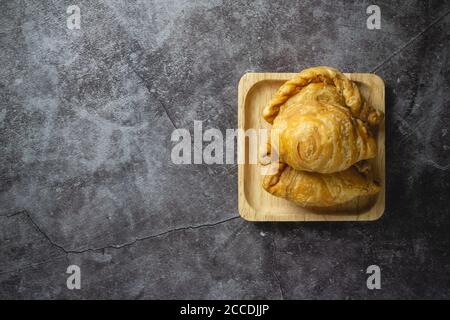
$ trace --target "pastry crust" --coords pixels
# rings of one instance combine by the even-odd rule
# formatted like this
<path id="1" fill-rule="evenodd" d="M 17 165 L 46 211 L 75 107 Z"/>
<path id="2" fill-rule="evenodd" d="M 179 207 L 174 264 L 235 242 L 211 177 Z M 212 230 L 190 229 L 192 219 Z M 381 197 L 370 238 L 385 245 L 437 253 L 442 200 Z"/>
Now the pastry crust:
<path id="1" fill-rule="evenodd" d="M 329 174 L 324 174 L 302 171 L 297 171 L 283 163 L 274 163 L 270 166 L 277 166 L 278 170 L 275 174 L 265 176 L 263 180 L 263 188 L 273 195 L 287 199 L 303 207 L 328 207 L 343 204 L 359 196 L 366 196 L 375 194 L 380 191 L 380 186 L 367 176 L 360 174 L 354 167 L 340 172 Z"/>
<path id="2" fill-rule="evenodd" d="M 263 118 L 272 124 L 270 143 L 263 145 L 260 163 L 267 166 L 270 152 L 272 148 L 278 155 L 278 162 L 271 163 L 271 172 L 277 172 L 263 178 L 263 188 L 273 195 L 285 198 L 305 207 L 327 207 L 342 204 L 361 196 L 372 195 L 379 192 L 380 186 L 373 180 L 370 165 L 364 160 L 374 158 L 377 153 L 376 142 L 369 127 L 379 124 L 383 117 L 382 113 L 374 109 L 364 102 L 357 86 L 344 75 L 335 69 L 327 67 L 317 67 L 304 70 L 281 86 L 270 103 L 263 111 Z"/>
<path id="3" fill-rule="evenodd" d="M 287 81 L 281 86 L 269 104 L 263 111 L 263 116 L 266 121 L 272 124 L 279 112 L 282 105 L 290 98 L 297 93 L 303 88 L 312 83 L 321 83 L 333 85 L 343 98 L 346 107 L 348 107 L 352 115 L 369 124 L 374 126 L 379 124 L 383 117 L 381 112 L 374 109 L 362 100 L 360 92 L 356 84 L 351 81 L 343 74 L 334 68 L 324 66 L 320 66 L 306 69 L 302 71 L 292 79 Z"/>
<path id="4" fill-rule="evenodd" d="M 274 148 L 278 153 L 280 159 L 295 169 L 323 173 L 332 173 L 347 169 L 355 163 L 359 161 L 375 157 L 377 152 L 376 141 L 364 123 L 359 119 L 352 117 L 348 109 L 342 106 L 316 100 L 307 100 L 303 102 L 286 104 L 284 108 L 274 120 L 271 132 L 271 140 Z M 321 84 L 317 86 L 325 86 Z"/>

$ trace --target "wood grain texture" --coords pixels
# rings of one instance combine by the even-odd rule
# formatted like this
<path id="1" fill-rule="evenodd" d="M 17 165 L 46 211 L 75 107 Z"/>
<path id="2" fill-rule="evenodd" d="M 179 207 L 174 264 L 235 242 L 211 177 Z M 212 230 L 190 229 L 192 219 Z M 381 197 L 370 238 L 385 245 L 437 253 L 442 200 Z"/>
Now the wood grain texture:
<path id="1" fill-rule="evenodd" d="M 263 177 L 260 164 L 251 164 L 247 161 L 238 164 L 238 191 L 239 213 L 245 219 L 251 221 L 369 221 L 378 219 L 383 215 L 385 207 L 385 129 L 383 121 L 376 134 L 378 146 L 378 153 L 375 159 L 370 160 L 375 176 L 381 183 L 381 190 L 379 194 L 369 197 L 362 197 L 346 204 L 324 209 L 313 209 L 300 207 L 287 200 L 273 196 L 264 190 L 261 185 Z M 265 128 L 269 129 L 270 125 L 261 117 L 262 110 L 269 102 L 276 90 L 287 80 L 293 77 L 296 73 L 247 73 L 240 79 L 238 91 L 238 128 L 244 130 Z M 345 74 L 358 85 L 362 95 L 374 108 L 385 112 L 385 89 L 384 82 L 378 75 L 363 73 Z M 249 158 L 249 145 L 245 139 L 238 139 L 238 158 Z"/>

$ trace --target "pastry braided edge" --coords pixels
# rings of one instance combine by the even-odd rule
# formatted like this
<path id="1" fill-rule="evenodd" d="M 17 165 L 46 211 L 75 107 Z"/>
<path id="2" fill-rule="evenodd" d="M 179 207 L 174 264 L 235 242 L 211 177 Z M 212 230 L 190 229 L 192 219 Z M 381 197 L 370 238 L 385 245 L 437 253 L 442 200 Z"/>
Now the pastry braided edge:
<path id="1" fill-rule="evenodd" d="M 293 78 L 285 82 L 279 89 L 268 105 L 263 109 L 263 117 L 268 123 L 272 124 L 279 112 L 280 108 L 288 99 L 310 83 L 324 83 L 333 84 L 343 96 L 347 107 L 349 108 L 353 116 L 357 117 L 371 125 L 375 125 L 379 124 L 382 118 L 382 114 L 368 105 L 368 104 L 362 101 L 360 92 L 356 84 L 347 78 L 344 74 L 333 68 L 324 66 L 320 66 L 303 70 Z"/>

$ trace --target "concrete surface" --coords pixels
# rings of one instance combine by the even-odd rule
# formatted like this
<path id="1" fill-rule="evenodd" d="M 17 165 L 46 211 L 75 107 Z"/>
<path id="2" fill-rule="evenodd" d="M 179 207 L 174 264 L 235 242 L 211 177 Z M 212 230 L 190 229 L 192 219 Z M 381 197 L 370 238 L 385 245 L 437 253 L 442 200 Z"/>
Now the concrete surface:
<path id="1" fill-rule="evenodd" d="M 62 299 L 234 298 L 312 299 L 327 298 L 450 298 L 450 214 L 449 205 L 450 181 L 449 82 L 450 3 L 443 1 L 405 1 L 400 4 L 378 0 L 382 17 L 380 30 L 366 29 L 368 1 L 186 1 L 147 0 L 127 1 L 14 1 L 0 0 L 0 299 Z M 346 72 L 375 72 L 385 79 L 387 90 L 387 209 L 381 221 L 364 223 L 250 223 L 238 218 L 236 165 L 175 165 L 170 161 L 171 135 L 174 128 L 193 128 L 193 120 L 201 120 L 205 128 L 229 129 L 237 127 L 237 82 L 248 71 L 292 72 L 314 65 L 332 65 Z M 373 263 L 381 267 L 382 290 L 367 290 L 365 269 Z M 66 268 L 73 263 L 81 267 L 81 290 L 66 289 Z M 66 8 L 73 3 L 81 8 L 81 30 L 68 30 Z"/>

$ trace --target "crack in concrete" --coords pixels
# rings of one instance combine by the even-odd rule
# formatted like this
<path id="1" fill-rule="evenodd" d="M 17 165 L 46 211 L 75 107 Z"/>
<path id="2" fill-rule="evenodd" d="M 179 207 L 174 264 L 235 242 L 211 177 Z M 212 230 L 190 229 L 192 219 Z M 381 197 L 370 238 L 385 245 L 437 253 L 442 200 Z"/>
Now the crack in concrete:
<path id="1" fill-rule="evenodd" d="M 402 46 L 396 50 L 380 63 L 371 70 L 370 73 L 373 73 L 377 71 L 393 58 L 405 49 L 417 39 L 420 37 L 439 22 L 447 16 L 450 12 L 450 11 L 447 11 L 447 12 L 437 18 L 429 25 L 424 29 L 414 36 L 409 40 Z"/>
<path id="2" fill-rule="evenodd" d="M 284 291 L 282 286 L 281 281 L 276 271 L 275 264 L 276 259 L 275 256 L 277 251 L 277 247 L 275 242 L 275 238 L 274 235 L 271 235 L 271 239 L 272 255 L 272 260 L 271 265 L 272 269 L 272 273 L 274 276 L 277 282 L 280 293 L 281 299 L 284 300 L 285 300 L 285 296 Z"/>
<path id="3" fill-rule="evenodd" d="M 64 253 L 60 255 L 51 257 L 50 258 L 43 261 L 31 263 L 24 266 L 20 267 L 16 269 L 3 271 L 0 272 L 0 275 L 7 274 L 15 272 L 19 272 L 45 264 L 56 260 L 62 258 L 67 258 L 68 255 Z"/>
<path id="4" fill-rule="evenodd" d="M 87 248 L 78 250 L 68 249 L 52 240 L 48 234 L 43 230 L 39 226 L 33 219 L 30 214 L 27 210 L 21 210 L 21 211 L 11 214 L 7 216 L 9 218 L 21 214 L 25 215 L 30 222 L 37 231 L 44 236 L 47 241 L 52 245 L 62 251 L 66 254 L 80 254 L 88 252 L 102 251 L 106 249 L 119 249 L 131 246 L 139 242 L 164 236 L 172 233 L 177 232 L 188 230 L 192 230 L 212 227 L 229 222 L 236 219 L 240 218 L 240 216 L 234 216 L 226 219 L 211 223 L 206 223 L 198 225 L 180 227 L 167 230 L 159 233 L 153 234 L 147 236 L 135 238 L 134 240 L 120 244 L 115 244 L 107 245 L 103 247 L 93 248 Z"/>
<path id="5" fill-rule="evenodd" d="M 188 230 L 193 230 L 203 228 L 207 228 L 212 227 L 240 218 L 240 216 L 235 216 L 230 218 L 229 218 L 212 223 L 207 223 L 198 225 L 181 227 L 170 229 L 160 233 L 154 234 L 147 236 L 136 238 L 132 241 L 121 244 L 115 245 L 108 245 L 103 247 L 97 248 L 89 248 L 81 250 L 71 250 L 67 253 L 77 253 L 91 252 L 98 251 L 106 249 L 119 249 L 131 246 L 139 242 L 164 236 L 172 233 L 177 232 Z"/>
<path id="6" fill-rule="evenodd" d="M 137 71 L 134 63 L 130 60 L 128 55 L 126 60 L 127 64 L 138 78 L 141 80 L 144 86 L 148 92 L 159 104 L 162 108 L 171 124 L 176 129 L 178 128 L 171 114 L 170 114 L 166 105 L 156 94 L 152 92 L 152 87 L 148 85 L 146 79 L 141 73 Z M 123 32 L 129 37 L 130 41 L 132 41 L 134 46 L 138 47 L 139 52 L 145 53 L 145 51 L 139 43 L 139 42 L 135 40 L 123 26 L 117 17 L 115 13 L 113 13 L 114 19 L 118 27 Z M 112 8 L 107 5 L 110 9 Z M 108 10 L 112 12 L 112 10 Z"/>
<path id="7" fill-rule="evenodd" d="M 170 114 L 165 103 L 164 103 L 158 98 L 156 94 L 155 94 L 151 91 L 152 89 L 147 83 L 143 76 L 142 76 L 135 70 L 134 66 L 130 66 L 130 67 L 135 74 L 142 82 L 147 91 L 159 104 L 161 106 L 167 117 L 170 122 L 175 129 L 179 129 L 176 125 L 174 120 Z"/>
<path id="8" fill-rule="evenodd" d="M 53 246 L 59 249 L 65 253 L 68 254 L 69 252 L 62 246 L 56 243 L 48 236 L 46 232 L 44 232 L 34 220 L 31 216 L 27 210 L 23 210 L 16 213 L 7 216 L 8 218 L 21 214 L 25 216 L 36 230 Z"/>

